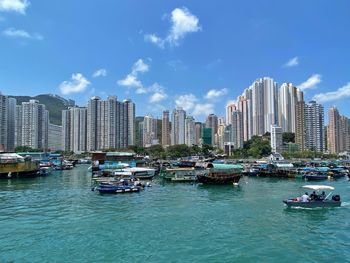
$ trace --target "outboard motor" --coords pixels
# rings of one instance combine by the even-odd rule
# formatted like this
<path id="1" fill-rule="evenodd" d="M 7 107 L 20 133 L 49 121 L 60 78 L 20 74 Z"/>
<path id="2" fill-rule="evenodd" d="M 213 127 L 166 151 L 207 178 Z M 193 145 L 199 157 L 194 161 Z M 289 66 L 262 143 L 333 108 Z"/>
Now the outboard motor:
<path id="1" fill-rule="evenodd" d="M 333 195 L 332 198 L 333 201 L 340 201 L 340 196 L 338 195 Z"/>

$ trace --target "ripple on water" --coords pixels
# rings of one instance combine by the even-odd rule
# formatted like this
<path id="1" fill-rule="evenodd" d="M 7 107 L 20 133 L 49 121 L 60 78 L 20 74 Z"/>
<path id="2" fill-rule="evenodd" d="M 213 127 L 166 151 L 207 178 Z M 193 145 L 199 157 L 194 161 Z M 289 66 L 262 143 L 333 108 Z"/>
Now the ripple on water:
<path id="1" fill-rule="evenodd" d="M 344 207 L 336 209 L 305 210 L 297 209 L 286 209 L 282 203 L 282 199 L 295 195 L 302 183 L 298 181 L 244 177 L 239 187 L 225 186 L 207 186 L 191 184 L 164 184 L 155 180 L 152 187 L 136 194 L 114 195 L 101 195 L 90 190 L 90 177 L 86 175 L 86 166 L 81 166 L 71 171 L 57 172 L 52 176 L 25 180 L 8 180 L 0 181 L 0 232 L 2 243 L 0 247 L 0 262 L 42 262 L 48 259 L 54 262 L 229 262 L 295 262 L 296 258 L 300 262 L 328 262 L 330 258 L 335 262 L 344 262 L 350 257 L 349 246 L 350 242 L 349 225 L 350 207 L 348 201 L 344 202 Z M 347 182 L 341 180 L 328 183 L 335 185 L 344 200 L 350 200 Z"/>

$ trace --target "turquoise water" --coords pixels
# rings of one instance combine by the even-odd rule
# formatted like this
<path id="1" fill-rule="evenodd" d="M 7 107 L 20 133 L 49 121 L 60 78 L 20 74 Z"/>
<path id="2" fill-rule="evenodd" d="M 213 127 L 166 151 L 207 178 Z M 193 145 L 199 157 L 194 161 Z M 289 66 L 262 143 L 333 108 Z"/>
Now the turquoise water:
<path id="1" fill-rule="evenodd" d="M 341 194 L 344 206 L 339 208 L 310 210 L 294 209 L 286 209 L 281 200 L 299 193 L 299 186 L 305 182 L 294 180 L 284 180 L 261 178 L 242 178 L 239 187 L 223 186 L 212 187 L 187 184 L 165 184 L 154 182 L 153 186 L 140 193 L 117 195 L 101 195 L 90 190 L 90 176 L 87 172 L 87 166 L 80 166 L 71 171 L 55 172 L 52 176 L 32 179 L 12 180 L 0 180 L 0 262 L 331 262 L 350 262 L 350 182 L 343 180 L 322 182 L 336 187 L 336 192 Z"/>

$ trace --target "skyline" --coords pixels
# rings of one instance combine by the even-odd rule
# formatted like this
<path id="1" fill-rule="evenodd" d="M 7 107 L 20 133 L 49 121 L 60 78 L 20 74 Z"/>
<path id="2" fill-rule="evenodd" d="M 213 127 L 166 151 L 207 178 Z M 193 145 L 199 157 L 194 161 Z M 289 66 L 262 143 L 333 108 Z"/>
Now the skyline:
<path id="1" fill-rule="evenodd" d="M 325 110 L 334 105 L 346 116 L 350 115 L 346 102 L 350 94 L 349 70 L 346 66 L 350 58 L 346 45 L 349 35 L 346 30 L 350 25 L 346 12 L 350 4 L 344 1 L 331 4 L 321 1 L 316 5 L 299 1 L 303 6 L 296 4 L 251 1 L 243 3 L 200 4 L 193 1 L 166 3 L 160 1 L 116 3 L 106 1 L 102 4 L 96 1 L 86 3 L 81 1 L 53 3 L 40 3 L 36 1 L 10 0 L 0 0 L 0 56 L 0 92 L 9 95 L 36 95 L 44 93 L 52 93 L 76 100 L 78 105 L 84 106 L 90 97 L 96 95 L 105 99 L 107 95 L 115 95 L 122 99 L 130 98 L 138 105 L 146 105 L 135 109 L 137 115 L 151 114 L 160 119 L 162 110 L 181 106 L 197 119 L 203 121 L 210 112 L 225 117 L 225 107 L 228 101 L 233 100 L 258 78 L 266 76 L 273 78 L 280 85 L 284 82 L 290 82 L 304 90 L 306 102 L 312 99 L 324 104 Z M 295 19 L 287 14 L 298 14 Z M 268 11 L 272 16 L 262 15 Z"/>

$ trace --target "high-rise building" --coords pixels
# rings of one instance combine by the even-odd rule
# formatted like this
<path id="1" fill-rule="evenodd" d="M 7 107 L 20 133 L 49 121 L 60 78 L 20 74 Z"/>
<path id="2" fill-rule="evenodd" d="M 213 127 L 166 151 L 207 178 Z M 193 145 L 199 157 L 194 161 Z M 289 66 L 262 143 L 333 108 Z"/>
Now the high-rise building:
<path id="1" fill-rule="evenodd" d="M 186 113 L 181 107 L 177 107 L 179 108 L 173 110 L 171 118 L 171 141 L 171 145 L 184 144 L 185 144 L 185 123 Z"/>
<path id="2" fill-rule="evenodd" d="M 48 149 L 52 151 L 62 150 L 62 126 L 51 124 L 49 122 L 48 129 Z"/>
<path id="3" fill-rule="evenodd" d="M 34 149 L 40 149 L 46 151 L 48 148 L 48 132 L 49 114 L 46 109 L 45 105 L 41 104 L 36 100 L 31 100 L 28 102 L 22 102 L 22 132 L 21 145 L 30 147 Z"/>
<path id="4" fill-rule="evenodd" d="M 310 101 L 309 103 L 305 104 L 304 108 L 305 118 L 305 145 L 306 149 L 314 151 L 323 152 L 325 147 L 324 146 L 324 109 L 322 105 L 318 104 L 314 101 Z"/>
<path id="5" fill-rule="evenodd" d="M 8 109 L 7 111 L 8 115 L 7 122 L 8 120 L 7 127 L 7 151 L 14 151 L 15 149 L 15 128 L 16 110 L 16 106 L 17 102 L 15 98 L 8 98 Z"/>
<path id="6" fill-rule="evenodd" d="M 186 116 L 185 121 L 185 144 L 188 146 L 193 146 L 195 143 L 195 121 L 193 117 L 191 116 Z"/>
<path id="7" fill-rule="evenodd" d="M 100 100 L 102 99 L 96 96 L 89 99 L 87 110 L 87 151 L 101 150 L 111 148 L 123 148 L 134 144 L 135 138 L 135 130 L 134 126 L 135 116 L 135 104 L 130 100 L 124 100 L 123 102 L 119 102 L 115 96 L 109 96 L 106 101 Z"/>
<path id="8" fill-rule="evenodd" d="M 349 133 L 348 120 L 349 119 L 344 116 L 340 115 L 336 107 L 331 107 L 329 110 L 329 124 L 327 130 L 327 134 L 328 150 L 333 154 L 337 154 L 341 152 L 348 151 L 349 151 Z"/>
<path id="9" fill-rule="evenodd" d="M 300 152 L 305 150 L 305 139 L 306 135 L 305 126 L 305 120 L 304 101 L 298 101 L 296 105 L 295 112 L 295 143 L 298 144 Z"/>
<path id="10" fill-rule="evenodd" d="M 218 142 L 215 142 L 215 135 L 217 134 L 218 128 L 218 117 L 214 114 L 209 114 L 207 117 L 205 125 L 206 128 L 210 128 L 212 132 L 211 141 L 212 141 L 212 145 L 214 145 Z"/>
<path id="11" fill-rule="evenodd" d="M 232 125 L 231 123 L 232 131 L 232 141 L 235 149 L 238 149 L 243 148 L 243 125 L 242 112 L 238 110 L 234 110 L 232 114 Z"/>
<path id="12" fill-rule="evenodd" d="M 298 89 L 291 83 L 283 83 L 280 88 L 279 93 L 279 123 L 282 128 L 283 132 L 291 132 L 296 133 L 296 105 L 299 101 L 303 101 L 303 92 Z"/>
<path id="13" fill-rule="evenodd" d="M 235 109 L 236 111 L 236 105 L 233 103 L 231 103 L 227 105 L 226 108 L 226 125 L 228 125 L 232 123 L 232 114 Z"/>
<path id="14" fill-rule="evenodd" d="M 157 139 L 157 119 L 154 119 L 153 116 L 149 115 L 147 115 L 144 117 L 143 126 L 143 146 L 147 146 L 146 147 L 154 144 L 154 143 Z"/>
<path id="15" fill-rule="evenodd" d="M 247 99 L 243 96 L 239 96 L 237 100 L 237 110 L 239 110 L 240 111 L 242 115 L 243 129 L 243 141 L 248 141 L 250 138 L 251 140 L 251 123 L 250 104 L 250 100 Z"/>
<path id="16" fill-rule="evenodd" d="M 167 146 L 170 145 L 171 142 L 170 137 L 170 126 L 169 111 L 167 110 L 165 111 L 163 111 L 162 124 L 162 144 L 163 146 Z"/>
<path id="17" fill-rule="evenodd" d="M 0 151 L 6 151 L 7 149 L 7 144 L 8 116 L 8 98 L 0 93 Z"/>
<path id="18" fill-rule="evenodd" d="M 281 153 L 283 149 L 283 141 L 282 132 L 282 128 L 276 125 L 271 125 L 271 146 L 272 152 L 279 153 Z"/>
<path id="19" fill-rule="evenodd" d="M 20 146 L 22 146 L 22 105 L 16 105 L 15 120 L 15 147 Z"/>
<path id="20" fill-rule="evenodd" d="M 200 145 L 201 143 L 202 136 L 202 132 L 203 124 L 200 122 L 195 122 L 195 145 Z"/>
<path id="21" fill-rule="evenodd" d="M 67 110 L 62 110 L 62 149 L 68 151 L 72 151 L 76 153 L 81 153 L 87 151 L 87 108 L 83 107 L 72 107 Z"/>
<path id="22" fill-rule="evenodd" d="M 202 145 L 212 145 L 212 128 L 208 128 L 206 127 L 201 129 L 202 131 L 202 136 L 201 134 L 202 141 Z"/>

